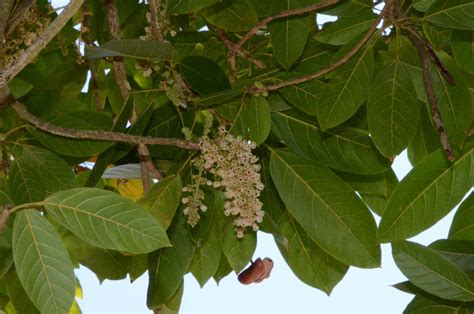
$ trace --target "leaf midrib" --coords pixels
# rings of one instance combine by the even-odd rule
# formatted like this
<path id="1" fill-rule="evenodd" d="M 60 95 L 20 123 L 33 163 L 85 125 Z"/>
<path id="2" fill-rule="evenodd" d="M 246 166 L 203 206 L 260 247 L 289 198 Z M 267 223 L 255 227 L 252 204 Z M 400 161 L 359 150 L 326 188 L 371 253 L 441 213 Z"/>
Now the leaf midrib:
<path id="1" fill-rule="evenodd" d="M 348 227 L 346 223 L 333 211 L 332 207 L 329 206 L 307 183 L 289 164 L 274 151 L 273 150 L 274 155 L 275 155 L 293 172 L 296 177 L 300 179 L 303 183 L 309 190 L 313 191 L 313 194 L 331 211 L 349 232 L 356 240 L 356 241 L 363 249 L 368 255 L 369 256 L 373 258 L 373 260 L 377 262 L 377 260 L 370 252 L 360 241 L 358 237 L 353 233 L 352 229 Z"/>
<path id="2" fill-rule="evenodd" d="M 454 173 L 454 168 L 465 158 L 466 158 L 471 155 L 471 154 L 474 150 L 472 148 L 471 150 L 447 168 L 438 176 L 425 188 L 409 203 L 408 203 L 393 222 L 386 230 L 382 235 L 386 235 L 394 226 L 398 220 L 402 217 L 409 208 L 413 206 L 413 205 L 421 196 L 425 194 L 427 190 L 431 188 L 432 185 L 437 184 L 437 181 L 441 178 L 448 172 L 452 170 L 453 170 Z"/>
<path id="3" fill-rule="evenodd" d="M 430 268 L 426 265 L 423 264 L 419 261 L 406 252 L 399 248 L 398 249 L 404 254 L 417 264 L 423 268 L 429 271 L 435 275 L 437 275 L 448 282 L 466 292 L 474 297 L 474 292 L 470 291 L 456 283 L 447 278 L 441 274 L 436 272 L 435 270 Z M 449 263 L 453 265 L 450 265 L 457 268 L 459 267 L 455 264 L 449 261 L 447 261 Z M 433 254 L 438 255 L 437 253 L 431 252 Z M 444 257 L 440 256 L 439 257 L 444 259 Z"/>

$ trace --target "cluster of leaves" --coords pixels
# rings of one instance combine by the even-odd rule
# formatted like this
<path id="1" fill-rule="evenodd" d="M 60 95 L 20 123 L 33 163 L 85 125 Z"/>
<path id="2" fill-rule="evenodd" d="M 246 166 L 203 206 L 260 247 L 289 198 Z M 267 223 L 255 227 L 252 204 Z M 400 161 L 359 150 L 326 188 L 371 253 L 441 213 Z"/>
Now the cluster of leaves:
<path id="1" fill-rule="evenodd" d="M 415 295 L 406 312 L 440 309 L 447 313 L 473 312 L 474 303 L 474 194 L 470 193 L 457 210 L 447 239 L 438 240 L 427 247 L 405 240 L 429 228 L 451 211 L 472 188 L 474 179 L 474 141 L 472 137 L 474 82 L 473 36 L 474 32 L 474 3 L 469 0 L 389 0 L 382 30 L 375 29 L 380 7 L 369 0 L 335 1 L 318 12 L 337 17 L 337 21 L 318 26 L 315 11 L 274 19 L 242 45 L 234 67 L 228 41 L 236 43 L 261 20 L 279 12 L 313 5 L 313 0 L 180 0 L 168 0 L 164 10 L 175 33 L 164 41 L 139 39 L 144 33 L 149 5 L 140 1 L 116 1 L 123 40 L 111 40 L 102 0 L 88 1 L 89 32 L 98 46 L 85 47 L 86 62 L 79 64 L 76 43 L 81 34 L 72 27 L 86 17 L 80 13 L 61 30 L 36 59 L 9 83 L 11 95 L 49 125 L 76 130 L 108 131 L 167 138 L 185 138 L 180 129 L 187 128 L 198 138 L 208 115 L 215 117 L 211 135 L 224 125 L 233 133 L 257 143 L 265 188 L 261 196 L 265 216 L 260 230 L 272 234 L 286 262 L 300 280 L 329 294 L 351 266 L 372 269 L 381 265 L 380 243 L 391 243 L 394 261 L 409 280 L 395 287 Z M 218 282 L 233 271 L 240 272 L 251 259 L 256 246 L 256 234 L 248 231 L 241 240 L 236 237 L 231 218 L 224 215 L 224 196 L 220 190 L 206 190 L 205 202 L 208 209 L 194 229 L 187 225 L 180 201 L 183 186 L 190 181 L 190 161 L 197 152 L 172 146 L 150 145 L 151 158 L 164 177 L 144 194 L 133 176 L 127 175 L 128 166 L 141 162 L 132 144 L 101 140 L 66 138 L 29 125 L 9 104 L 1 104 L 0 125 L 2 166 L 0 200 L 2 218 L 12 211 L 0 235 L 0 308 L 10 313 L 64 313 L 80 311 L 73 299 L 81 289 L 72 269 L 80 264 L 89 268 L 101 279 L 136 278 L 149 271 L 148 307 L 176 313 L 183 293 L 183 276 L 190 271 L 202 286 L 212 277 Z M 429 103 L 418 53 L 411 39 L 414 33 L 435 56 L 428 72 L 437 103 Z M 126 102 L 117 86 L 111 61 L 123 60 L 132 92 Z M 406 149 L 414 169 L 399 183 L 391 167 L 392 159 Z M 432 120 L 433 106 L 439 107 L 445 133 L 454 151 L 454 161 L 449 161 Z M 169 71 L 179 75 L 193 94 L 171 96 L 169 88 Z M 348 62 L 334 69 L 330 67 L 353 50 L 367 32 L 376 31 Z M 269 87 L 320 72 L 318 78 L 273 89 Z M 149 63 L 161 65 L 146 78 L 139 69 Z M 93 80 L 86 80 L 89 68 L 95 70 Z M 47 7 L 46 1 L 37 1 L 38 8 Z M 92 170 L 80 166 L 93 161 Z M 133 111 L 135 120 L 132 126 L 128 122 Z M 446 82 L 447 71 L 455 82 Z M 186 105 L 175 106 L 175 97 Z M 374 214 L 382 217 L 378 227 Z M 81 90 L 88 81 L 87 93 Z"/>

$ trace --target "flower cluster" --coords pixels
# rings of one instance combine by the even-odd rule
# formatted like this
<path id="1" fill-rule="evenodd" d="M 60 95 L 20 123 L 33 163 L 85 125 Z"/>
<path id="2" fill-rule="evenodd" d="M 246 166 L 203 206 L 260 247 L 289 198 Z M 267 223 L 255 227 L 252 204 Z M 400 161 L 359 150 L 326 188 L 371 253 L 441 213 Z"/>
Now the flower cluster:
<path id="1" fill-rule="evenodd" d="M 5 64 L 11 63 L 29 46 L 37 39 L 39 33 L 43 32 L 45 28 L 49 25 L 49 18 L 34 5 L 26 14 L 18 25 L 15 26 L 11 32 L 11 34 L 7 34 L 7 39 L 5 43 Z"/>
<path id="2" fill-rule="evenodd" d="M 207 209 L 203 203 L 204 193 L 200 190 L 200 186 L 205 184 L 212 187 L 224 189 L 226 198 L 224 209 L 225 215 L 234 217 L 234 226 L 238 237 L 243 237 L 245 228 L 250 226 L 256 231 L 263 218 L 264 213 L 261 209 L 262 204 L 259 200 L 260 194 L 264 187 L 260 179 L 260 166 L 257 162 L 258 158 L 252 154 L 251 150 L 255 148 L 255 144 L 226 133 L 225 128 L 221 127 L 217 138 L 213 140 L 204 135 L 200 143 L 201 153 L 198 157 L 192 160 L 193 166 L 199 170 L 198 174 L 193 176 L 193 184 L 184 187 L 183 191 L 189 193 L 183 197 L 182 202 L 187 205 L 183 212 L 188 216 L 188 223 L 194 226 L 199 220 L 199 212 Z M 202 176 L 207 173 L 213 178 L 208 180 Z"/>

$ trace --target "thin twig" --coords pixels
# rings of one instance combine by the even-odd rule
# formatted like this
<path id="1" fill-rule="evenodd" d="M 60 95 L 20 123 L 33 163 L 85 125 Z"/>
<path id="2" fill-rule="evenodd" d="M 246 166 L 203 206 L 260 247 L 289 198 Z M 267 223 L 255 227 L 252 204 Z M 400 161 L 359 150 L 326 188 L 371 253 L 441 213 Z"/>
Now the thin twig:
<path id="1" fill-rule="evenodd" d="M 82 7 L 82 12 L 83 18 L 81 28 L 82 39 L 84 40 L 85 44 L 89 46 L 93 46 L 94 42 L 93 37 L 91 31 L 91 13 L 89 9 L 88 3 L 89 2 L 85 1 Z M 98 111 L 103 111 L 103 99 L 101 95 L 97 77 L 97 60 L 89 60 L 88 63 L 90 69 L 91 75 L 91 80 L 92 90 Z"/>
<path id="2" fill-rule="evenodd" d="M 217 28 L 216 30 L 228 51 L 228 57 L 227 57 L 230 69 L 231 69 L 231 73 L 234 79 L 236 79 L 236 72 L 237 74 L 235 59 L 233 56 L 234 44 L 229 38 L 226 32 L 222 30 Z M 240 49 L 236 51 L 238 55 L 246 59 L 257 67 L 257 68 L 262 69 L 266 68 L 265 64 L 259 60 L 252 58 L 249 52 Z"/>
<path id="3" fill-rule="evenodd" d="M 17 75 L 20 71 L 34 60 L 45 46 L 49 43 L 66 24 L 70 19 L 80 8 L 85 0 L 71 0 L 59 16 L 45 29 L 29 47 L 12 62 L 5 67 L 0 76 L 0 81 L 4 80 L 7 83 Z"/>
<path id="4" fill-rule="evenodd" d="M 263 87 L 251 87 L 247 89 L 247 92 L 251 94 L 259 93 L 277 90 L 288 86 L 300 84 L 315 79 L 335 70 L 346 63 L 366 44 L 377 29 L 378 24 L 382 21 L 386 13 L 392 4 L 391 0 L 387 1 L 387 2 L 377 18 L 364 36 L 357 44 L 340 59 L 334 63 L 314 73 L 299 77 L 283 81 Z"/>
<path id="5" fill-rule="evenodd" d="M 150 19 L 150 23 L 153 35 L 157 41 L 162 42 L 164 41 L 158 20 L 158 14 L 161 10 L 161 5 L 160 0 L 149 0 L 149 10 L 151 15 Z"/>
<path id="6" fill-rule="evenodd" d="M 448 159 L 452 162 L 455 158 L 454 153 L 448 138 L 444 125 L 442 118 L 439 111 L 437 98 L 434 92 L 430 75 L 429 70 L 429 58 L 425 49 L 425 45 L 418 37 L 411 34 L 410 38 L 416 47 L 417 48 L 422 70 L 424 86 L 425 91 L 427 96 L 428 102 L 430 106 L 432 119 L 435 126 L 439 134 L 441 144 L 443 148 L 446 153 Z"/>
<path id="7" fill-rule="evenodd" d="M 0 234 L 6 227 L 7 223 L 10 213 L 10 209 L 12 208 L 8 205 L 5 205 L 4 204 L 2 213 L 0 215 Z"/>
<path id="8" fill-rule="evenodd" d="M 190 150 L 200 150 L 200 147 L 198 143 L 191 141 L 173 138 L 159 138 L 155 137 L 131 135 L 117 132 L 103 131 L 82 130 L 70 129 L 54 125 L 44 121 L 33 115 L 27 111 L 26 107 L 17 101 L 14 101 L 11 105 L 20 116 L 20 117 L 34 125 L 37 128 L 52 134 L 70 138 L 85 139 L 111 141 L 130 143 L 138 145 L 138 144 L 155 145 L 161 145 L 174 146 Z"/>
<path id="9" fill-rule="evenodd" d="M 248 31 L 234 47 L 232 51 L 233 56 L 241 49 L 242 45 L 258 32 L 262 28 L 275 19 L 279 19 L 285 17 L 300 15 L 314 11 L 335 4 L 339 2 L 339 0 L 323 0 L 319 2 L 305 7 L 281 11 L 273 15 L 267 17 L 262 20 L 258 23 L 249 31 Z"/>
<path id="10" fill-rule="evenodd" d="M 117 8 L 113 0 L 105 0 L 105 9 L 107 17 L 109 27 L 109 31 L 112 39 L 116 40 L 120 40 L 121 38 L 120 24 L 118 14 Z M 124 64 L 122 58 L 117 58 L 117 60 L 113 61 L 113 66 L 115 75 L 115 79 L 117 84 L 119 88 L 124 101 L 127 101 L 131 88 L 129 83 L 126 77 L 126 73 Z"/>
<path id="11" fill-rule="evenodd" d="M 140 161 L 143 187 L 145 192 L 149 190 L 150 183 L 148 171 L 149 168 L 154 168 L 154 164 L 150 163 L 150 152 L 143 142 L 137 145 L 137 149 Z M 105 0 L 106 4 L 106 12 L 108 20 L 110 34 L 114 40 L 120 40 L 121 36 L 120 25 L 117 8 L 113 0 Z M 126 76 L 125 66 L 124 65 L 123 60 L 118 60 L 113 62 L 115 74 L 116 82 L 120 89 L 125 102 L 127 100 L 130 94 L 131 88 Z M 136 121 L 136 113 L 134 109 L 130 120 L 133 125 Z M 153 172 L 159 172 L 155 168 Z M 156 14 L 151 13 L 151 15 L 155 15 L 156 20 Z"/>

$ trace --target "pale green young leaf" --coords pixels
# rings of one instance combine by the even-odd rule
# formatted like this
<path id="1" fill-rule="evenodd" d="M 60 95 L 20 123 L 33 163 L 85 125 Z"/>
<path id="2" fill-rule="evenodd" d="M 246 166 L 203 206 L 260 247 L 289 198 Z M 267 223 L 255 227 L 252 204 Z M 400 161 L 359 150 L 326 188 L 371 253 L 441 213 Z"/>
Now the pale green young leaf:
<path id="1" fill-rule="evenodd" d="M 317 165 L 292 153 L 281 150 L 273 150 L 271 157 L 270 167 L 271 175 L 281 197 L 291 214 L 310 237 L 325 251 L 343 263 L 364 268 L 372 268 L 380 265 L 380 248 L 376 243 L 376 225 L 373 217 L 367 208 L 350 187 L 326 167 Z"/>
<path id="2" fill-rule="evenodd" d="M 88 244 L 102 248 L 125 251 L 136 254 L 149 252 L 165 246 L 169 246 L 169 242 L 163 227 L 157 221 L 146 209 L 129 200 L 122 197 L 115 193 L 97 188 L 78 188 L 55 193 L 44 200 L 44 206 L 51 215 L 62 225 Z"/>
<path id="3" fill-rule="evenodd" d="M 15 266 L 20 281 L 26 292 L 31 300 L 40 311 L 44 313 L 68 313 L 74 300 L 75 282 L 72 263 L 66 250 L 58 234 L 45 218 L 36 210 L 31 209 L 26 209 L 17 214 L 13 230 L 13 254 Z"/>

